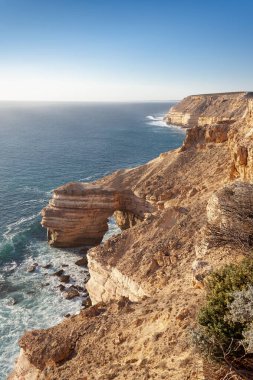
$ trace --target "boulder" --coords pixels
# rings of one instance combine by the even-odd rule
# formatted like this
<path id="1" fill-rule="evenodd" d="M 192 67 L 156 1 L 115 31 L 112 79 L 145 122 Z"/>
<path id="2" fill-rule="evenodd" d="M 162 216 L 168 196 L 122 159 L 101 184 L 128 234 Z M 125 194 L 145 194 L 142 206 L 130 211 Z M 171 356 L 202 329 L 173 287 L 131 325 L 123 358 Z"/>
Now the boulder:
<path id="1" fill-rule="evenodd" d="M 27 268 L 27 272 L 31 273 L 35 271 L 38 265 L 39 264 L 35 263 L 31 265 Z"/>
<path id="2" fill-rule="evenodd" d="M 78 291 L 72 287 L 66 290 L 65 291 L 63 294 L 66 299 L 70 300 L 80 295 Z"/>
<path id="3" fill-rule="evenodd" d="M 51 263 L 47 263 L 49 264 L 42 265 L 40 266 L 44 269 L 49 269 L 53 266 L 52 265 Z"/>
<path id="4" fill-rule="evenodd" d="M 58 270 L 58 271 L 53 273 L 52 276 L 58 276 L 59 277 L 63 275 L 64 271 L 65 270 L 60 269 L 62 270 Z"/>
<path id="5" fill-rule="evenodd" d="M 60 281 L 64 283 L 68 283 L 70 279 L 70 275 L 61 275 L 59 278 Z"/>
<path id="6" fill-rule="evenodd" d="M 88 262 L 87 257 L 85 256 L 81 258 L 75 262 L 76 265 L 81 266 L 87 266 Z"/>

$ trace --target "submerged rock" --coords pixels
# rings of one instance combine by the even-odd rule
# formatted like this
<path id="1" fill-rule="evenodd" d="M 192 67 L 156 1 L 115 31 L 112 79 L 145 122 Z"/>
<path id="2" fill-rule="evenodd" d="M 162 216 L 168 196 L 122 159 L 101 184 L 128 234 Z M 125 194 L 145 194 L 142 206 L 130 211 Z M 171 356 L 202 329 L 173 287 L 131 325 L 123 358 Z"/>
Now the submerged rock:
<path id="1" fill-rule="evenodd" d="M 58 287 L 60 291 L 64 291 L 66 289 L 64 285 L 60 284 Z"/>
<path id="2" fill-rule="evenodd" d="M 84 287 L 77 285 L 72 285 L 71 287 L 74 289 L 78 290 L 80 292 L 85 292 L 86 291 Z"/>
<path id="3" fill-rule="evenodd" d="M 66 290 L 65 291 L 63 294 L 66 299 L 70 300 L 80 295 L 78 291 L 72 287 Z"/>
<path id="4" fill-rule="evenodd" d="M 80 249 L 79 253 L 81 254 L 85 254 L 86 255 L 89 249 L 93 247 L 89 246 L 86 246 L 88 247 L 85 247 L 81 249 Z"/>
<path id="5" fill-rule="evenodd" d="M 49 264 L 42 265 L 40 266 L 44 269 L 49 269 L 53 266 L 52 265 L 51 263 L 47 263 Z"/>
<path id="6" fill-rule="evenodd" d="M 31 273 L 35 271 L 38 266 L 38 265 L 39 264 L 35 263 L 31 265 L 27 268 L 27 272 Z"/>
<path id="7" fill-rule="evenodd" d="M 50 285 L 50 283 L 46 282 L 48 283 L 45 283 L 41 284 L 41 287 L 45 287 Z"/>
<path id="8" fill-rule="evenodd" d="M 68 283 L 70 279 L 70 275 L 61 275 L 59 278 L 60 281 L 64 283 Z"/>
<path id="9" fill-rule="evenodd" d="M 64 271 L 64 269 L 63 271 L 62 269 L 58 271 L 53 273 L 52 276 L 58 276 L 59 277 L 63 275 Z"/>
<path id="10" fill-rule="evenodd" d="M 85 257 L 83 257 L 75 262 L 76 265 L 81 266 L 87 266 L 88 262 L 86 255 Z"/>
<path id="11" fill-rule="evenodd" d="M 11 297 L 7 300 L 7 304 L 8 306 L 12 306 L 16 304 L 18 303 L 16 302 L 18 302 L 15 298 Z"/>
<path id="12" fill-rule="evenodd" d="M 84 306 L 86 308 L 90 307 L 92 304 L 90 297 L 88 297 L 82 301 L 82 306 Z"/>

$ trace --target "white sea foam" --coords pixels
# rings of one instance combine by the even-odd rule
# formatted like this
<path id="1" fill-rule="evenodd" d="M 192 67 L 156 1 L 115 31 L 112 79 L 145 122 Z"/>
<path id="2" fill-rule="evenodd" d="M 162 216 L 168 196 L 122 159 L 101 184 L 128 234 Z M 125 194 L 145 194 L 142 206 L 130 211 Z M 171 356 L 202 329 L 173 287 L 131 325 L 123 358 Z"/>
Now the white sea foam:
<path id="1" fill-rule="evenodd" d="M 6 230 L 3 234 L 3 237 L 8 240 L 12 239 L 15 236 L 20 232 L 20 226 L 22 226 L 27 223 L 35 220 L 40 214 L 40 212 L 39 212 L 32 215 L 25 217 L 20 218 L 20 219 L 15 222 L 11 223 L 6 226 Z"/>
<path id="2" fill-rule="evenodd" d="M 173 124 L 167 124 L 166 122 L 166 127 L 171 129 L 175 132 L 183 134 L 187 133 L 186 132 L 187 128 L 183 128 L 179 126 L 171 125 Z"/>
<path id="3" fill-rule="evenodd" d="M 41 189 L 36 186 L 24 186 L 23 188 L 22 186 L 22 191 L 32 193 L 38 194 L 45 193 L 45 191 Z"/>
<path id="4" fill-rule="evenodd" d="M 154 126 L 163 127 L 167 127 L 167 124 L 162 120 L 155 120 L 150 122 L 147 124 Z"/>
<path id="5" fill-rule="evenodd" d="M 104 242 L 110 238 L 111 237 L 120 233 L 121 233 L 121 230 L 116 223 L 114 217 L 110 217 L 108 220 L 108 230 L 104 236 L 103 241 Z"/>
<path id="6" fill-rule="evenodd" d="M 72 252 L 50 248 L 45 241 L 41 242 L 37 241 L 30 244 L 28 248 L 28 257 L 17 267 L 14 262 L 9 265 L 5 265 L 3 269 L 9 272 L 6 279 L 11 287 L 7 298 L 0 299 L 0 340 L 1 350 L 0 355 L 1 369 L 1 373 L 6 373 L 10 371 L 19 350 L 17 342 L 21 335 L 27 330 L 43 328 L 47 328 L 61 321 L 67 313 L 74 314 L 79 312 L 81 305 L 81 296 L 75 299 L 70 301 L 64 298 L 58 287 L 60 283 L 57 276 L 52 276 L 53 272 L 60 269 L 63 262 L 69 266 L 63 268 L 65 273 L 71 275 L 71 283 L 82 286 L 88 278 L 88 274 L 86 269 L 75 265 L 75 262 L 80 256 Z M 36 261 L 40 264 L 36 271 L 32 273 L 27 273 L 27 268 Z M 51 262 L 52 268 L 48 269 L 43 269 L 41 265 Z M 11 271 L 9 270 L 15 266 L 15 270 Z"/>
<path id="7" fill-rule="evenodd" d="M 19 353 L 18 340 L 25 331 L 33 329 L 47 328 L 60 322 L 66 314 L 75 314 L 79 312 L 84 294 L 71 300 L 66 300 L 58 287 L 60 283 L 58 277 L 51 275 L 57 270 L 62 269 L 71 276 L 70 284 L 66 284 L 66 288 L 73 284 L 78 285 L 83 287 L 87 281 L 89 276 L 87 268 L 78 266 L 74 263 L 81 257 L 77 249 L 60 249 L 49 247 L 46 241 L 33 240 L 27 243 L 26 252 L 26 256 L 19 265 L 14 261 L 3 266 L 0 278 L 0 282 L 5 282 L 5 286 L 10 286 L 7 297 L 0 299 L 0 344 L 1 348 L 0 353 L 1 373 L 8 374 L 13 366 L 15 358 Z M 104 240 L 121 231 L 119 230 L 113 217 L 108 220 L 109 231 L 104 238 Z M 39 214 L 24 218 L 8 226 L 22 226 L 27 220 L 31 221 L 31 219 Z M 30 273 L 26 270 L 35 262 L 39 264 L 35 271 Z M 43 266 L 50 263 L 52 266 L 48 269 L 43 268 Z M 7 272 L 9 277 L 4 277 Z"/>
<path id="8" fill-rule="evenodd" d="M 155 116 L 149 115 L 145 118 L 149 120 L 147 123 L 148 124 L 152 126 L 165 127 L 167 126 L 166 122 L 164 122 L 164 116 L 159 115 Z"/>
<path id="9" fill-rule="evenodd" d="M 148 119 L 147 125 L 151 125 L 155 127 L 165 127 L 168 125 L 163 120 L 163 116 L 159 115 L 155 116 L 148 115 L 147 117 L 146 115 L 146 119 Z"/>
<path id="10" fill-rule="evenodd" d="M 167 124 L 164 120 L 164 115 L 154 116 L 149 115 L 145 117 L 147 118 L 146 119 L 150 120 L 146 123 L 149 125 L 156 127 L 164 127 L 172 129 L 174 132 L 179 133 L 185 133 L 185 131 L 183 128 L 169 124 Z"/>
<path id="11" fill-rule="evenodd" d="M 17 264 L 16 261 L 13 261 L 5 265 L 4 265 L 3 269 L 2 267 L 3 272 L 10 272 L 16 269 L 17 268 Z"/>
<path id="12" fill-rule="evenodd" d="M 37 204 L 36 205 L 39 203 L 43 203 L 48 201 L 48 198 L 42 198 L 38 199 L 35 199 L 23 200 L 16 202 L 17 206 L 18 204 L 21 205 Z"/>
<path id="13" fill-rule="evenodd" d="M 92 175 L 90 176 L 89 176 L 79 179 L 79 182 L 89 182 L 94 179 L 96 178 L 94 177 L 96 176 Z"/>
<path id="14" fill-rule="evenodd" d="M 95 173 L 92 175 L 82 178 L 81 178 L 77 181 L 82 182 L 91 182 L 96 180 L 100 178 L 109 174 L 111 173 L 108 171 L 105 172 L 99 172 Z"/>

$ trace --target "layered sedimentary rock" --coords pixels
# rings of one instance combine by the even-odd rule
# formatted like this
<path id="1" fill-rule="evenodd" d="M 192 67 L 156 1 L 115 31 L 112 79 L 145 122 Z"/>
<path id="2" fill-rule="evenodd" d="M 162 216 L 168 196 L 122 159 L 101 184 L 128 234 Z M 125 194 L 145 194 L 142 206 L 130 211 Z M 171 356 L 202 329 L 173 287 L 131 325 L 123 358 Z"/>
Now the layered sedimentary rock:
<path id="1" fill-rule="evenodd" d="M 247 181 L 253 181 L 253 143 L 253 114 L 252 109 L 253 105 L 253 101 L 252 99 L 247 117 L 241 122 L 235 125 L 233 129 L 229 133 L 229 141 L 228 141 L 231 154 L 233 160 L 233 164 L 231 172 L 231 179 L 240 178 Z"/>
<path id="2" fill-rule="evenodd" d="M 228 141 L 232 161 L 231 172 L 231 179 L 242 178 L 240 179 L 251 181 L 253 180 L 253 143 L 253 92 L 236 92 L 232 93 L 197 95 L 187 97 L 173 107 L 171 109 L 165 117 L 165 121 L 169 124 L 179 125 L 188 128 L 186 139 L 183 145 L 182 149 L 186 149 L 197 144 L 197 148 L 210 142 L 219 143 Z"/>
<path id="3" fill-rule="evenodd" d="M 118 299 L 122 297 L 127 297 L 131 301 L 137 301 L 141 300 L 144 296 L 148 296 L 150 294 L 142 288 L 142 286 L 130 278 L 129 276 L 125 275 L 114 266 L 104 266 L 95 259 L 92 255 L 92 250 L 90 250 L 88 256 L 88 268 L 89 266 L 90 279 L 86 286 L 93 304 L 96 304 L 100 302 L 107 302 L 113 299 Z"/>
<path id="4" fill-rule="evenodd" d="M 251 92 L 236 92 L 232 93 L 223 93 L 200 95 L 194 95 L 186 97 L 185 99 L 170 109 L 164 120 L 169 124 L 172 124 L 187 127 L 200 126 L 223 123 L 233 123 L 245 117 L 252 105 L 253 93 Z"/>
<path id="5" fill-rule="evenodd" d="M 228 141 L 228 133 L 230 129 L 228 124 L 225 123 L 221 124 L 217 124 L 205 126 L 195 126 L 189 129 L 188 129 L 187 133 L 186 138 L 183 144 L 182 149 L 183 150 L 197 145 L 197 147 L 205 147 L 207 143 L 222 143 Z"/>
<path id="6" fill-rule="evenodd" d="M 16 380 L 41 379 L 86 379 L 90 380 L 127 379 L 220 380 L 226 376 L 218 364 L 212 365 L 194 351 L 189 335 L 196 322 L 196 314 L 205 294 L 203 280 L 211 270 L 231 261 L 236 262 L 252 252 L 252 215 L 253 205 L 251 181 L 253 177 L 252 152 L 253 140 L 251 94 L 239 93 L 191 97 L 176 108 L 182 113 L 180 117 L 189 128 L 183 148 L 164 153 L 145 165 L 132 169 L 118 171 L 92 184 L 72 184 L 56 190 L 52 202 L 43 214 L 43 224 L 55 233 L 62 230 L 67 237 L 63 244 L 84 243 L 94 227 L 98 231 L 105 231 L 105 219 L 115 211 L 119 224 L 127 230 L 92 249 L 87 253 L 91 278 L 87 284 L 94 306 L 50 329 L 28 332 L 19 340 L 22 351 L 12 378 Z M 102 214 L 98 221 L 89 217 L 86 230 L 80 228 L 89 214 L 95 211 Z M 192 119 L 187 116 L 191 109 L 195 110 Z M 74 226 L 68 223 L 70 214 L 74 222 Z"/>
<path id="7" fill-rule="evenodd" d="M 122 228 L 131 224 L 128 221 L 128 214 L 132 224 L 144 218 L 144 214 L 152 210 L 152 206 L 145 201 L 139 200 L 132 192 L 122 189 L 116 189 L 105 186 L 99 186 L 83 183 L 69 183 L 54 190 L 52 199 L 47 207 L 42 210 L 42 225 L 47 228 L 48 234 L 48 240 L 51 245 L 59 247 L 70 247 L 99 244 L 102 240 L 104 235 L 108 229 L 108 218 L 117 210 L 119 214 L 124 212 L 124 223 L 119 223 Z"/>

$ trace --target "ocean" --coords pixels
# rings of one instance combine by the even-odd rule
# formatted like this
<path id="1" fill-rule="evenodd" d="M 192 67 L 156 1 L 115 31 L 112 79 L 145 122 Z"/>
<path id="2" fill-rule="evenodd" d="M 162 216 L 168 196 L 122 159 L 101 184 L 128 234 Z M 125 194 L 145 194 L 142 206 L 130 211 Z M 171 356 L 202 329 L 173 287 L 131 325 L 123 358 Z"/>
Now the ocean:
<path id="1" fill-rule="evenodd" d="M 17 103 L 1 102 L 0 107 L 0 380 L 5 379 L 12 368 L 19 351 L 18 340 L 26 330 L 49 327 L 61 321 L 65 315 L 77 313 L 80 309 L 82 301 L 80 297 L 72 300 L 66 300 L 59 289 L 59 279 L 51 274 L 65 266 L 65 272 L 71 275 L 72 284 L 83 285 L 88 278 L 87 269 L 74 265 L 79 256 L 78 250 L 49 248 L 46 239 L 46 232 L 40 225 L 40 211 L 48 202 L 52 189 L 71 181 L 92 181 L 121 168 L 133 167 L 144 163 L 164 152 L 179 147 L 184 139 L 184 130 L 167 125 L 161 120 L 173 103 L 55 103 Z M 104 239 L 119 231 L 112 218 L 110 219 L 108 232 Z M 26 270 L 35 262 L 40 264 L 33 273 Z M 41 267 L 50 263 L 51 267 L 47 269 Z"/>

